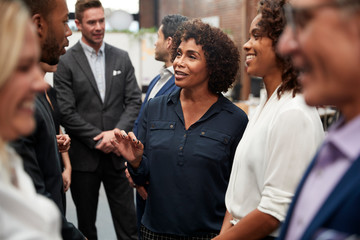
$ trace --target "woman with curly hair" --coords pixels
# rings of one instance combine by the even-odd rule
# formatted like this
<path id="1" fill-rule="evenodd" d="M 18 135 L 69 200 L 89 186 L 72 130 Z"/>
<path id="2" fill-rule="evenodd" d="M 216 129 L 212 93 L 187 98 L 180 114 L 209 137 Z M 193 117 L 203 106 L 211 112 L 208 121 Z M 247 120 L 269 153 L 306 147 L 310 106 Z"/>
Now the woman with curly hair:
<path id="1" fill-rule="evenodd" d="M 289 60 L 281 57 L 275 51 L 276 44 L 286 24 L 283 10 L 284 0 L 260 0 L 258 7 L 258 14 L 251 24 L 249 33 L 250 37 L 243 47 L 246 53 L 246 70 L 249 75 L 263 77 L 267 97 L 261 99 L 260 104 L 249 123 L 243 137 L 236 150 L 232 171 L 225 199 L 227 210 L 220 235 L 217 239 L 273 239 L 278 235 L 277 230 L 284 219 L 296 187 L 305 169 L 323 138 L 323 129 L 317 110 L 306 105 L 301 93 L 301 88 L 297 80 L 298 72 L 294 69 Z"/>
<path id="2" fill-rule="evenodd" d="M 184 23 L 173 36 L 172 55 L 175 77 L 175 83 L 180 89 L 167 96 L 156 97 L 148 101 L 139 123 L 138 138 L 131 132 L 116 131 L 113 144 L 128 161 L 129 172 L 136 184 L 143 185 L 149 180 L 148 196 L 142 221 L 141 234 L 143 239 L 211 239 L 219 233 L 226 210 L 225 205 L 225 194 L 231 170 L 232 162 L 236 147 L 242 136 L 248 121 L 246 114 L 222 95 L 233 83 L 238 70 L 239 56 L 237 48 L 227 35 L 220 30 L 198 20 L 194 20 Z"/>

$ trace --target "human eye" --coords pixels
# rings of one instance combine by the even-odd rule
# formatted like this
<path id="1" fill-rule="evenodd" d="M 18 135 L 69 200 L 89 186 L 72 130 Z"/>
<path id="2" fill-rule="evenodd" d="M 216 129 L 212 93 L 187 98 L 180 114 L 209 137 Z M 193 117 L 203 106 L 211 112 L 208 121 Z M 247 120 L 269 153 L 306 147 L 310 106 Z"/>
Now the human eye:
<path id="1" fill-rule="evenodd" d="M 192 59 L 197 59 L 197 57 L 193 54 L 192 54 L 188 57 Z"/>
<path id="2" fill-rule="evenodd" d="M 254 39 L 257 40 L 261 38 L 261 35 L 259 34 L 254 34 Z"/>
<path id="3" fill-rule="evenodd" d="M 252 34 L 253 38 L 256 40 L 260 39 L 262 36 L 262 34 L 258 31 L 254 31 Z"/>
<path id="4" fill-rule="evenodd" d="M 17 68 L 17 71 L 22 73 L 26 73 L 31 69 L 32 65 L 31 63 L 20 63 Z"/>
<path id="5" fill-rule="evenodd" d="M 255 40 L 259 40 L 262 36 L 262 35 L 259 29 L 253 29 L 250 34 L 250 36 L 248 40 L 248 42 L 251 38 Z"/>
<path id="6" fill-rule="evenodd" d="M 176 57 L 180 57 L 181 55 L 181 51 L 178 50 L 176 53 Z"/>
<path id="7" fill-rule="evenodd" d="M 295 11 L 293 15 L 294 15 L 294 21 L 299 29 L 304 29 L 309 21 L 313 16 L 313 13 L 310 11 L 305 10 L 307 9 L 300 9 L 296 11 Z"/>

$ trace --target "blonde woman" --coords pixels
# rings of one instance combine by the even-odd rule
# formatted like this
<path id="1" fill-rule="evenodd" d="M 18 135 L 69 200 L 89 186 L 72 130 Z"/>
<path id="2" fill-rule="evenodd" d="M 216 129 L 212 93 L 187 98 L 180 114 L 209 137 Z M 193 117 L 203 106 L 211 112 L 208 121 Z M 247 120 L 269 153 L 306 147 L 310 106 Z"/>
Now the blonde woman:
<path id="1" fill-rule="evenodd" d="M 60 215 L 55 205 L 49 200 L 35 193 L 34 187 L 32 182 L 23 169 L 21 158 L 6 144 L 20 136 L 30 134 L 36 125 L 33 116 L 35 94 L 46 89 L 46 84 L 41 76 L 38 63 L 40 51 L 36 36 L 26 8 L 19 2 L 14 0 L 0 0 L 0 53 L 0 169 L 0 239 L 60 239 Z"/>

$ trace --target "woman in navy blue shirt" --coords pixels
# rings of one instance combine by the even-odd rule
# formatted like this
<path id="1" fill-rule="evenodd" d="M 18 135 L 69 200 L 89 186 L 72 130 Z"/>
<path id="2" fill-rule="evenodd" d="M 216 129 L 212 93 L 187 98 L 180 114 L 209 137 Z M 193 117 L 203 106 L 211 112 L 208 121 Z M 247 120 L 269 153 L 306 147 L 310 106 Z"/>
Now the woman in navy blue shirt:
<path id="1" fill-rule="evenodd" d="M 172 55 L 175 74 L 175 84 L 181 88 L 169 95 L 151 99 L 147 104 L 139 124 L 138 139 L 132 132 L 128 134 L 121 130 L 116 130 L 113 144 L 128 161 L 129 171 L 135 183 L 142 186 L 149 181 L 148 196 L 142 221 L 141 234 L 142 239 L 210 239 L 219 233 L 226 209 L 224 199 L 232 165 L 232 161 L 236 147 L 242 136 L 248 121 L 246 114 L 227 99 L 220 93 L 227 91 L 234 81 L 239 67 L 239 54 L 237 48 L 227 35 L 220 30 L 198 20 L 194 20 L 185 23 L 175 34 L 172 41 Z"/>

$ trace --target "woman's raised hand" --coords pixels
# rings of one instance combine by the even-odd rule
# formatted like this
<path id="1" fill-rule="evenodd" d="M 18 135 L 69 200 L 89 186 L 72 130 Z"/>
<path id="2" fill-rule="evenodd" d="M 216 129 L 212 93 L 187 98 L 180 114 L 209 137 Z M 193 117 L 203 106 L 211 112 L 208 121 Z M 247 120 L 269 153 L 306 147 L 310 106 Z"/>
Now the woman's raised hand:
<path id="1" fill-rule="evenodd" d="M 114 139 L 111 140 L 112 145 L 116 148 L 119 153 L 135 168 L 138 168 L 141 162 L 143 153 L 144 151 L 144 145 L 138 140 L 133 132 L 129 132 L 128 134 L 123 130 L 115 129 L 114 132 Z"/>

